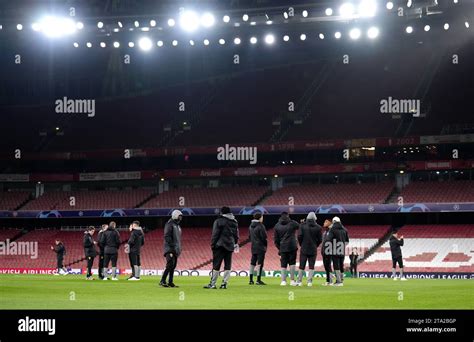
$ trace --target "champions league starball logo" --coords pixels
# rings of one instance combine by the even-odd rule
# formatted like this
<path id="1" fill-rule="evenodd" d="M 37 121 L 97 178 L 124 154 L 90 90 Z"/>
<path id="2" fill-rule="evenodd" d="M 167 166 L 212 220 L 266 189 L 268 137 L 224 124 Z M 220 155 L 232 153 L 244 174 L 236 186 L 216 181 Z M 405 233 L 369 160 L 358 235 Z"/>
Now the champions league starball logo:
<path id="1" fill-rule="evenodd" d="M 256 212 L 261 212 L 262 214 L 266 214 L 269 212 L 262 206 L 254 206 L 256 207 L 246 208 L 242 208 L 239 213 L 241 215 L 252 215 Z"/>
<path id="2" fill-rule="evenodd" d="M 53 211 L 42 211 L 37 214 L 37 218 L 58 218 L 62 217 L 62 216 L 59 211 L 55 210 L 51 210 Z"/>
<path id="3" fill-rule="evenodd" d="M 126 213 L 121 209 L 114 209 L 110 210 L 105 210 L 99 215 L 102 217 L 121 217 L 126 216 Z"/>
<path id="4" fill-rule="evenodd" d="M 330 206 L 320 206 L 316 211 L 316 213 L 322 214 L 341 213 L 345 213 L 346 211 L 343 206 L 339 205 L 334 205 Z"/>
<path id="5" fill-rule="evenodd" d="M 401 213 L 408 212 L 429 212 L 430 210 L 425 204 L 421 203 L 416 203 L 416 204 L 404 206 L 400 206 L 397 210 L 397 212 L 403 212 Z"/>
<path id="6" fill-rule="evenodd" d="M 195 215 L 195 212 L 190 208 L 172 208 L 168 213 L 169 216 L 171 216 L 173 211 L 176 210 L 180 210 L 183 214 L 184 215 Z"/>

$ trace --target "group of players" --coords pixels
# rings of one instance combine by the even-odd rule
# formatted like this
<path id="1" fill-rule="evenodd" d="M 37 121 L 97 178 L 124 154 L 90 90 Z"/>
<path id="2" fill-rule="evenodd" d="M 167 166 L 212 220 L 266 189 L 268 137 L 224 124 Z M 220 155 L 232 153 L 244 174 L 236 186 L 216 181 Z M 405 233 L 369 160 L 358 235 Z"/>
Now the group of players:
<path id="1" fill-rule="evenodd" d="M 302 286 L 306 265 L 308 263 L 307 286 L 312 287 L 318 248 L 321 244 L 321 254 L 326 276 L 325 286 L 344 286 L 344 262 L 349 236 L 348 232 L 337 216 L 331 220 L 325 220 L 322 227 L 318 224 L 316 214 L 311 212 L 299 223 L 291 219 L 287 212 L 283 212 L 274 228 L 274 243 L 280 256 L 281 272 L 281 286 L 287 286 L 288 269 L 291 286 Z M 211 235 L 212 267 L 210 283 L 203 287 L 207 289 L 216 289 L 222 263 L 224 263 L 223 279 L 219 289 L 226 289 L 230 278 L 233 253 L 239 249 L 239 234 L 238 223 L 229 207 L 222 207 L 219 216 L 214 222 Z M 116 222 L 102 225 L 96 242 L 93 237 L 96 229 L 91 225 L 84 234 L 83 245 L 87 262 L 86 280 L 93 280 L 92 269 L 95 257 L 99 254 L 98 279 L 108 280 L 108 268 L 111 263 L 111 280 L 117 281 L 117 265 L 118 251 L 121 244 L 120 236 L 116 228 Z M 182 232 L 180 225 L 183 215 L 181 211 L 175 209 L 164 227 L 164 256 L 166 260 L 166 266 L 161 278 L 159 285 L 163 287 L 177 287 L 174 283 L 174 274 L 182 248 L 181 238 Z M 251 247 L 250 273 L 249 285 L 266 285 L 262 279 L 263 268 L 268 245 L 267 232 L 261 212 L 255 212 L 249 228 Z M 145 241 L 145 235 L 139 221 L 133 221 L 129 228 L 131 233 L 125 247 L 128 254 L 132 273 L 128 280 L 133 281 L 140 280 L 141 268 L 140 253 Z M 401 251 L 404 237 L 394 233 L 390 238 L 393 265 L 391 278 L 405 280 L 403 272 L 403 263 Z M 58 274 L 66 274 L 62 264 L 65 251 L 64 245 L 57 239 L 55 247 L 50 247 L 58 254 Z M 353 248 L 350 256 L 350 272 L 353 277 L 357 277 L 357 266 L 359 259 L 357 248 Z M 295 271 L 299 244 L 299 271 Z M 397 262 L 400 268 L 400 279 L 396 275 L 395 269 Z M 253 274 L 258 275 L 255 282 Z M 95 246 L 99 247 L 98 254 Z"/>

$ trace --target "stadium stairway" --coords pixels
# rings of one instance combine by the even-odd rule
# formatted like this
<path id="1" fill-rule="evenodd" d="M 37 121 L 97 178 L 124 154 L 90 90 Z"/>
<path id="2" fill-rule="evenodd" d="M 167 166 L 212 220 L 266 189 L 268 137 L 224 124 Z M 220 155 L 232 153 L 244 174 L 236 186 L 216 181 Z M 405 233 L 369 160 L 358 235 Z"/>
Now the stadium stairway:
<path id="1" fill-rule="evenodd" d="M 379 238 L 377 242 L 368 249 L 362 258 L 360 258 L 357 264 L 359 265 L 365 261 L 367 259 L 373 254 L 388 241 L 390 237 L 392 232 L 393 226 L 391 226 L 384 234 L 383 236 Z"/>
<path id="2" fill-rule="evenodd" d="M 274 192 L 270 189 L 267 191 L 259 198 L 253 203 L 252 202 L 252 206 L 256 206 L 262 203 L 266 198 L 270 197 L 273 193 Z"/>
<path id="3" fill-rule="evenodd" d="M 135 206 L 134 208 L 139 208 L 146 203 L 151 200 L 155 198 L 159 195 L 158 192 L 154 192 L 151 194 L 136 205 Z"/>
<path id="4" fill-rule="evenodd" d="M 398 199 L 398 198 L 400 195 L 400 193 L 396 187 L 395 186 L 388 196 L 384 202 L 384 204 L 395 203 L 397 203 Z"/>

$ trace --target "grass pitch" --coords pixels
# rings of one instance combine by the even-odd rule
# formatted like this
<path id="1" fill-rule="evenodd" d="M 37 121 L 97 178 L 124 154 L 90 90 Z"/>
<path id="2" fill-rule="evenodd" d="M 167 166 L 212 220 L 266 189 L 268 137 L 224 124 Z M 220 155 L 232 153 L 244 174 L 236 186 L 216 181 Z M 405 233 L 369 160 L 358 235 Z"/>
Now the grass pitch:
<path id="1" fill-rule="evenodd" d="M 146 276 L 137 282 L 128 281 L 122 276 L 119 281 L 86 281 L 83 276 L 15 275 L 0 275 L 0 309 L 474 309 L 474 282 L 467 280 L 410 280 L 403 282 L 386 279 L 346 279 L 343 287 L 321 287 L 322 279 L 316 278 L 313 287 L 280 287 L 280 278 L 265 278 L 266 286 L 248 285 L 248 278 L 232 277 L 227 290 L 207 290 L 202 287 L 209 282 L 209 277 L 176 277 L 175 282 L 180 288 L 158 288 L 159 277 Z"/>

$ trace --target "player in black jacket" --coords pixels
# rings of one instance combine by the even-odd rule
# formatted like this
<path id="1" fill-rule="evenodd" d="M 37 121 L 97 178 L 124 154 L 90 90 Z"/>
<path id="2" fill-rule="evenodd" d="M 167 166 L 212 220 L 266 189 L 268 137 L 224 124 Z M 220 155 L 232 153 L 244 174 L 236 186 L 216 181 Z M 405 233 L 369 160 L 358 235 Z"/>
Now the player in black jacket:
<path id="1" fill-rule="evenodd" d="M 343 286 L 343 277 L 342 273 L 344 269 L 345 250 L 346 246 L 349 242 L 349 237 L 347 231 L 341 223 L 340 218 L 336 216 L 332 221 L 332 225 L 329 231 L 327 238 L 330 247 L 329 250 L 330 254 L 332 255 L 333 265 L 336 275 L 336 281 L 333 286 Z"/>
<path id="2" fill-rule="evenodd" d="M 322 228 L 316 222 L 317 218 L 315 212 L 310 212 L 307 216 L 306 221 L 300 225 L 298 233 L 298 240 L 300 247 L 300 261 L 297 285 L 301 287 L 304 270 L 307 262 L 309 269 L 307 280 L 307 286 L 311 287 L 314 273 L 314 269 L 316 260 L 317 250 L 322 241 Z"/>
<path id="3" fill-rule="evenodd" d="M 112 280 L 118 280 L 116 268 L 117 264 L 118 253 L 118 249 L 120 245 L 120 236 L 116 228 L 116 223 L 113 221 L 111 221 L 106 231 L 102 234 L 100 242 L 101 245 L 104 246 L 104 268 L 103 273 L 104 277 L 103 280 L 108 280 L 107 275 L 107 269 L 110 262 L 112 263 Z"/>
<path id="4" fill-rule="evenodd" d="M 353 247 L 352 252 L 349 256 L 350 260 L 350 272 L 352 277 L 354 278 L 358 277 L 357 268 L 357 264 L 359 256 L 357 249 L 357 248 Z"/>
<path id="5" fill-rule="evenodd" d="M 328 239 L 327 239 L 329 231 L 331 225 L 331 221 L 327 220 L 324 221 L 323 227 L 324 231 L 322 239 L 322 244 L 321 253 L 323 261 L 324 268 L 326 273 L 326 282 L 321 285 L 326 286 L 327 286 L 331 284 L 332 266 L 331 267 L 332 260 L 332 256 L 327 252 L 329 251 L 325 249 L 328 247 Z M 329 244 L 329 249 L 330 247 L 330 242 Z"/>
<path id="6" fill-rule="evenodd" d="M 131 277 L 127 280 L 134 281 L 140 280 L 141 268 L 140 254 L 141 248 L 145 242 L 143 229 L 140 226 L 140 221 L 133 221 L 129 228 L 131 233 L 128 241 L 129 257 L 132 273 Z"/>
<path id="7" fill-rule="evenodd" d="M 232 254 L 238 247 L 239 236 L 238 223 L 231 211 L 229 207 L 221 207 L 221 216 L 214 221 L 211 240 L 211 247 L 213 255 L 213 268 L 210 283 L 203 287 L 207 289 L 216 289 L 216 283 L 219 275 L 219 271 L 223 260 L 224 262 L 224 276 L 223 281 L 220 287 L 222 289 L 226 289 L 229 280 L 232 263 Z"/>
<path id="8" fill-rule="evenodd" d="M 181 223 L 183 217 L 183 213 L 179 210 L 173 210 L 170 218 L 165 225 L 164 230 L 164 256 L 166 259 L 166 266 L 161 279 L 159 285 L 163 287 L 178 287 L 173 283 L 174 277 L 174 272 L 177 266 L 178 259 L 181 253 L 182 249 L 181 238 L 182 234 L 182 230 L 180 226 L 180 221 Z M 166 282 L 168 277 L 168 283 Z"/>
<path id="9" fill-rule="evenodd" d="M 295 280 L 295 269 L 297 253 L 297 243 L 295 233 L 299 229 L 299 225 L 295 220 L 291 220 L 287 212 L 283 212 L 279 220 L 274 229 L 274 242 L 279 252 L 281 264 L 281 286 L 286 286 L 287 267 L 290 266 L 290 286 L 296 286 L 297 282 Z"/>
<path id="10" fill-rule="evenodd" d="M 66 254 L 66 250 L 65 247 L 62 242 L 58 239 L 56 239 L 55 242 L 55 247 L 51 246 L 50 248 L 56 253 L 57 261 L 57 272 L 53 275 L 58 275 L 62 274 L 63 275 L 67 275 L 68 273 L 65 269 L 63 265 L 64 255 Z"/>
<path id="11" fill-rule="evenodd" d="M 404 281 L 408 280 L 404 276 L 403 265 L 403 261 L 401 248 L 404 244 L 404 239 L 402 234 L 400 237 L 396 231 L 390 238 L 389 243 L 391 251 L 392 257 L 392 277 L 395 281 L 398 279 L 396 275 L 396 264 L 398 263 L 400 270 L 400 280 Z"/>
<path id="12" fill-rule="evenodd" d="M 256 285 L 266 285 L 261 279 L 266 251 L 267 249 L 267 237 L 266 228 L 263 222 L 263 216 L 261 212 L 255 212 L 249 228 L 249 232 L 251 243 L 251 253 L 252 253 L 250 265 L 250 279 L 249 284 L 253 286 L 254 282 L 253 279 L 255 267 L 258 265 L 257 278 Z"/>
<path id="13" fill-rule="evenodd" d="M 108 226 L 107 224 L 103 224 L 100 231 L 99 231 L 97 239 L 97 243 L 99 247 L 99 254 L 98 271 L 98 275 L 101 280 L 104 278 L 103 269 L 104 271 L 104 256 L 105 258 L 104 246 L 100 243 L 102 234 L 107 230 Z"/>
<path id="14" fill-rule="evenodd" d="M 92 269 L 94 258 L 96 257 L 97 253 L 95 247 L 96 242 L 94 241 L 93 236 L 95 229 L 93 226 L 88 227 L 88 228 L 84 234 L 83 243 L 83 245 L 87 262 L 87 270 L 86 279 L 89 280 L 93 280 L 92 273 Z"/>

